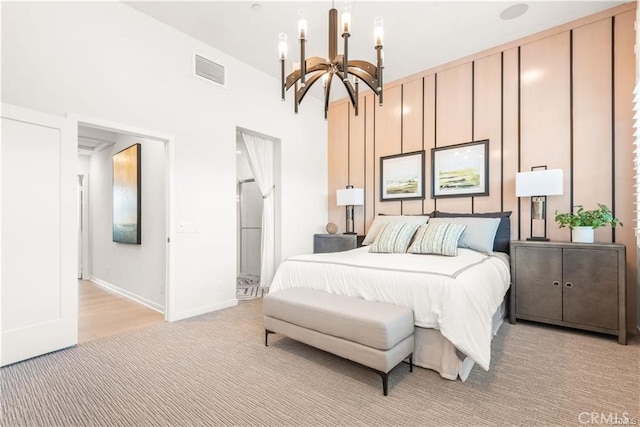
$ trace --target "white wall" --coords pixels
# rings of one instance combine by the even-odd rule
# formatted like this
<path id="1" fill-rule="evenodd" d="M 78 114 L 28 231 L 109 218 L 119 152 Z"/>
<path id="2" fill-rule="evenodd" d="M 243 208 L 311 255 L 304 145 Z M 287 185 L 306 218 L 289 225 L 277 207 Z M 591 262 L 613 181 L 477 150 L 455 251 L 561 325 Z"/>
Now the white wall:
<path id="1" fill-rule="evenodd" d="M 175 139 L 175 185 L 174 216 L 171 220 L 172 231 L 180 223 L 198 224 L 200 233 L 173 233 L 171 247 L 175 265 L 171 271 L 175 296 L 172 319 L 183 318 L 235 304 L 235 214 L 235 133 L 238 126 L 281 139 L 282 189 L 282 257 L 312 251 L 312 233 L 321 231 L 326 223 L 327 173 L 327 133 L 320 100 L 307 98 L 298 115 L 293 114 L 291 104 L 279 101 L 279 81 L 209 46 L 203 44 L 119 2 L 2 2 L 2 101 L 59 115 L 72 113 L 172 135 Z M 227 67 L 226 90 L 192 76 L 192 59 L 195 51 Z"/>
<path id="2" fill-rule="evenodd" d="M 78 175 L 86 175 L 89 173 L 90 167 L 90 156 L 84 155 L 78 155 L 78 165 L 77 172 L 78 170 Z"/>
<path id="3" fill-rule="evenodd" d="M 91 279 L 101 284 L 163 312 L 165 306 L 166 210 L 166 188 L 165 143 L 126 135 L 118 135 L 116 144 L 91 156 L 89 204 L 89 228 L 90 232 L 89 245 L 89 268 Z M 113 199 L 113 178 L 112 155 L 134 144 L 141 143 L 141 245 L 114 243 L 112 237 Z"/>

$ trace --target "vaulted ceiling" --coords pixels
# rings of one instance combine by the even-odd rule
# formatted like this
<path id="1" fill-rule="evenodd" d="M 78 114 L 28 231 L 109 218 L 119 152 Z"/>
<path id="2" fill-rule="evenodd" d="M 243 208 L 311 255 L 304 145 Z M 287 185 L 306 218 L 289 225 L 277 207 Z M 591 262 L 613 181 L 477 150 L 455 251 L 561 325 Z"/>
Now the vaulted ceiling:
<path id="1" fill-rule="evenodd" d="M 350 59 L 358 59 L 375 63 L 375 51 L 373 45 L 373 19 L 380 15 L 384 20 L 385 81 L 389 82 L 480 51 L 619 5 L 622 1 L 448 1 L 356 1 L 352 1 L 352 29 L 349 44 Z M 126 2 L 132 7 L 166 24 L 275 77 L 280 78 L 278 55 L 278 33 L 288 33 L 289 58 L 287 72 L 291 70 L 291 62 L 298 60 L 297 24 L 300 9 L 304 9 L 308 21 L 307 56 L 328 57 L 328 11 L 334 2 L 328 1 L 251 1 L 158 1 Z M 507 8 L 524 3 L 525 14 L 513 19 L 502 19 L 501 15 Z M 340 97 L 347 96 L 342 88 L 333 89 Z M 335 7 L 340 11 L 343 2 L 335 2 Z M 339 38 L 339 52 L 342 45 Z"/>

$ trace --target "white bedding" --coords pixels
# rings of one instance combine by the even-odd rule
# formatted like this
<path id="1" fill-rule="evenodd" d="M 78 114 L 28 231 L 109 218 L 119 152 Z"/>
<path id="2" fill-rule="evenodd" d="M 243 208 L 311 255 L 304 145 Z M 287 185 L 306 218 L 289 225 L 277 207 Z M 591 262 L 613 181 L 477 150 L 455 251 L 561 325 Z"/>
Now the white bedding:
<path id="1" fill-rule="evenodd" d="M 368 246 L 344 252 L 301 255 L 290 258 L 281 263 L 270 287 L 269 292 L 298 287 L 315 289 L 342 295 L 355 296 L 368 300 L 391 303 L 413 308 L 416 326 L 439 329 L 442 335 L 484 369 L 488 371 L 490 363 L 490 346 L 492 335 L 492 316 L 502 301 L 510 283 L 510 273 L 507 255 L 500 253 L 488 255 L 468 249 L 459 248 L 457 257 L 430 255 L 368 253 Z"/>

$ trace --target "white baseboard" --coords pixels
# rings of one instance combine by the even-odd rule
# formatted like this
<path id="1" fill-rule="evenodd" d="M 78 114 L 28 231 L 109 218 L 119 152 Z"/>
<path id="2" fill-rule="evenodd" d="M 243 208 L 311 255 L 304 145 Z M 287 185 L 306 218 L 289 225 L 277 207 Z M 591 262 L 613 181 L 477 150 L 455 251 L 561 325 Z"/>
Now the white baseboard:
<path id="1" fill-rule="evenodd" d="M 167 321 L 173 322 L 204 314 L 223 309 L 235 306 L 238 304 L 238 300 L 234 298 L 235 299 L 220 302 L 215 304 L 203 306 L 192 309 L 181 311 L 171 315 L 171 318 Z"/>
<path id="2" fill-rule="evenodd" d="M 108 291 L 125 297 L 154 310 L 164 314 L 165 311 L 163 306 L 146 299 L 138 295 L 124 289 L 118 287 L 110 283 L 96 277 L 90 276 L 89 280 L 95 283 L 95 284 Z"/>

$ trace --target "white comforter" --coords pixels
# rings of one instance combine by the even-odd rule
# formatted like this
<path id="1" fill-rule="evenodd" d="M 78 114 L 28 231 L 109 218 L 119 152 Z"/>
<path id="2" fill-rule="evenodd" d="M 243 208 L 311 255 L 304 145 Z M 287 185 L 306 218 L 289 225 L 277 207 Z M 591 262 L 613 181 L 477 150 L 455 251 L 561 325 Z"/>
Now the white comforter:
<path id="1" fill-rule="evenodd" d="M 413 309 L 416 326 L 439 329 L 444 337 L 487 371 L 490 364 L 490 346 L 492 335 L 492 316 L 502 301 L 510 283 L 510 274 L 507 255 L 502 254 L 488 255 L 460 247 L 457 258 L 433 255 L 389 254 L 368 253 L 368 246 L 345 252 L 303 255 L 288 258 L 279 266 L 269 290 L 271 294 L 283 289 L 302 287 L 409 307 Z"/>

